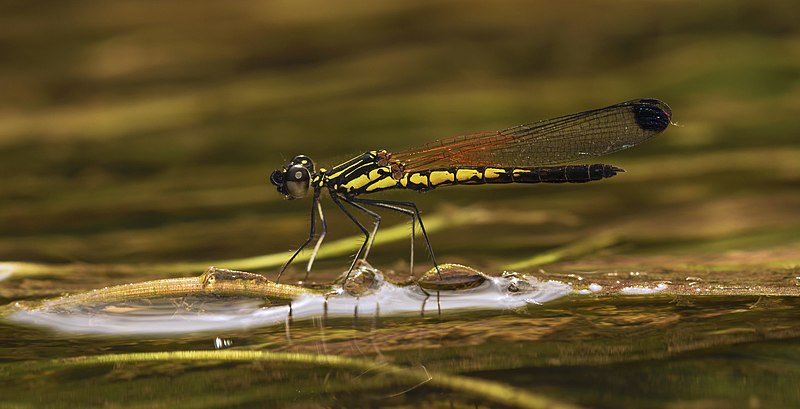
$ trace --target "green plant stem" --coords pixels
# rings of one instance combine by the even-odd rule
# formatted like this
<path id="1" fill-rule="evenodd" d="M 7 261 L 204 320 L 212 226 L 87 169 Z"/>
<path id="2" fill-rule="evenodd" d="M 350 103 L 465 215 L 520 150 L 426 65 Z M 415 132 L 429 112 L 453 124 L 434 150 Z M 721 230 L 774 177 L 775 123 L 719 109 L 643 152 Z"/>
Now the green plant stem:
<path id="1" fill-rule="evenodd" d="M 134 275 L 139 273 L 176 275 L 181 272 L 196 272 L 205 270 L 209 265 L 222 265 L 228 268 L 243 270 L 260 270 L 281 266 L 290 256 L 292 252 L 283 252 L 260 256 L 226 260 L 157 264 L 129 265 L 98 265 L 84 264 L 54 265 L 39 263 L 17 262 L 0 262 L 0 281 L 3 274 L 9 274 L 9 278 L 18 278 L 40 276 L 59 276 L 67 274 L 91 274 L 95 271 Z M 425 217 L 425 226 L 428 233 L 464 225 L 484 223 L 491 220 L 491 216 L 480 209 L 469 208 L 451 212 L 445 212 Z M 323 259 L 350 254 L 353 250 L 356 241 L 364 236 L 353 236 L 326 243 L 318 252 L 317 259 Z M 409 238 L 410 228 L 408 224 L 402 223 L 381 230 L 375 239 L 374 245 L 379 245 Z M 295 262 L 308 261 L 310 252 L 304 252 L 295 257 Z"/>
<path id="2" fill-rule="evenodd" d="M 246 351 L 230 350 L 214 351 L 196 350 L 189 351 L 155 352 L 86 356 L 58 359 L 47 361 L 6 364 L 3 376 L 15 376 L 21 373 L 39 371 L 67 366 L 83 366 L 145 362 L 177 361 L 274 362 L 280 362 L 323 366 L 381 373 L 411 383 L 436 387 L 456 391 L 511 407 L 526 408 L 570 409 L 576 406 L 496 382 L 454 375 L 415 370 L 394 365 L 336 355 L 324 355 L 262 351 Z"/>
<path id="3" fill-rule="evenodd" d="M 556 262 L 568 258 L 579 256 L 612 246 L 618 243 L 619 239 L 616 235 L 601 235 L 590 237 L 535 256 L 528 259 L 507 265 L 504 268 L 511 271 L 526 269 Z"/>
<path id="4" fill-rule="evenodd" d="M 290 285 L 277 284 L 257 274 L 210 267 L 204 274 L 198 277 L 193 277 L 157 280 L 113 286 L 44 301 L 38 308 L 51 310 L 68 309 L 78 307 L 149 298 L 172 297 L 183 297 L 197 295 L 205 295 L 259 297 L 269 299 L 291 300 L 310 291 L 301 287 Z"/>

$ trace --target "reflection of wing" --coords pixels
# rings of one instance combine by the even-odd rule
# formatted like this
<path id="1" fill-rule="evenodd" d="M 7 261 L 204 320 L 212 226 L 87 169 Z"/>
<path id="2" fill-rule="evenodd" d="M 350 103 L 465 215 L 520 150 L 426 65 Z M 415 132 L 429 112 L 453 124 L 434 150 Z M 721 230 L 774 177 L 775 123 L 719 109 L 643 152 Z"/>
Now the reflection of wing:
<path id="1" fill-rule="evenodd" d="M 670 123 L 672 110 L 664 103 L 655 99 L 638 99 L 602 108 L 518 126 L 495 132 L 487 132 L 447 138 L 402 152 L 392 153 L 392 158 L 404 163 L 406 173 L 428 169 L 467 166 L 528 167 L 562 165 L 579 159 L 604 155 L 634 146 L 663 131 Z"/>

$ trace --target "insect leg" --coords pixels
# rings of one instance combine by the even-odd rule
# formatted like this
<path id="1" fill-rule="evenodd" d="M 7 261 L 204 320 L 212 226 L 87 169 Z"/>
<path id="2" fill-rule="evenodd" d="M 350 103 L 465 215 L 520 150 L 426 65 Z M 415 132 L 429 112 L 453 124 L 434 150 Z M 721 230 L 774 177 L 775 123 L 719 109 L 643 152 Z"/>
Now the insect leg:
<path id="1" fill-rule="evenodd" d="M 371 233 L 370 234 L 370 238 L 361 258 L 366 261 L 370 250 L 374 241 L 377 231 L 379 228 L 381 220 L 381 216 L 375 212 L 372 211 L 354 202 L 355 202 L 354 198 L 350 198 L 344 197 L 343 201 L 348 204 L 372 217 L 374 221 L 374 225 Z"/>
<path id="2" fill-rule="evenodd" d="M 421 216 L 417 207 L 413 202 L 407 202 L 386 200 L 366 199 L 356 199 L 361 203 L 379 206 L 384 205 L 409 209 L 408 211 L 413 213 L 418 221 L 425 241 L 426 247 L 430 255 L 435 268 L 438 274 L 441 274 L 438 264 L 436 261 L 435 256 L 422 220 Z M 413 234 L 412 239 L 413 241 Z"/>
<path id="3" fill-rule="evenodd" d="M 308 239 L 299 247 L 281 268 L 278 275 L 276 279 L 276 283 L 279 283 L 280 279 L 287 268 L 291 263 L 298 255 L 313 239 L 316 233 L 316 215 L 317 207 L 319 203 L 319 189 L 315 189 L 315 190 L 312 202 L 311 215 L 310 230 Z"/>
<path id="4" fill-rule="evenodd" d="M 329 191 L 331 197 L 334 202 L 345 214 L 362 232 L 365 235 L 365 239 L 355 256 L 355 257 L 345 277 L 345 283 L 349 278 L 350 274 L 363 253 L 370 239 L 370 232 L 345 208 L 341 201 L 347 202 L 351 204 L 346 198 L 340 196 L 333 191 Z"/>
<path id="5" fill-rule="evenodd" d="M 308 262 L 305 276 L 304 281 L 307 281 L 308 277 L 314 261 L 321 245 L 327 233 L 327 224 L 323 214 L 322 209 L 321 203 L 318 199 L 316 202 L 317 206 L 317 213 L 321 222 L 321 231 L 313 250 L 311 254 Z"/>
<path id="6" fill-rule="evenodd" d="M 416 214 L 411 210 L 402 207 L 373 200 L 365 199 L 358 199 L 354 198 L 353 201 L 365 204 L 392 210 L 402 213 L 410 217 L 411 221 L 411 228 L 412 232 L 411 236 L 410 257 L 410 264 L 409 275 L 413 277 L 414 265 L 414 255 L 416 224 Z"/>

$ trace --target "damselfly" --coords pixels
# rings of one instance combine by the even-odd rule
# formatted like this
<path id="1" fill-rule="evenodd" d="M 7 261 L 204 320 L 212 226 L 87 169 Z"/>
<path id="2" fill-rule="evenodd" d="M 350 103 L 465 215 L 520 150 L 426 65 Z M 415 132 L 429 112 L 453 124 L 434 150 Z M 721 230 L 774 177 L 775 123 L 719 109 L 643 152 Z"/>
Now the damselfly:
<path id="1" fill-rule="evenodd" d="M 306 267 L 306 276 L 310 270 L 327 230 L 320 202 L 321 190 L 326 189 L 333 201 L 364 235 L 364 240 L 348 270 L 348 276 L 360 260 L 366 260 L 381 221 L 380 215 L 366 207 L 389 209 L 407 215 L 412 221 L 410 270 L 413 274 L 415 223 L 419 222 L 423 237 L 434 266 L 439 269 L 416 204 L 409 202 L 362 198 L 366 194 L 391 189 L 407 189 L 423 192 L 442 186 L 514 183 L 582 183 L 609 178 L 625 170 L 608 164 L 567 165 L 573 161 L 600 156 L 632 147 L 665 130 L 671 122 L 671 109 L 658 99 L 638 99 L 605 107 L 492 132 L 485 132 L 444 139 L 401 152 L 375 150 L 364 153 L 330 169 L 316 168 L 314 162 L 306 155 L 295 156 L 282 168 L 273 172 L 269 180 L 286 199 L 297 199 L 312 195 L 310 235 L 281 268 L 278 279 L 300 252 L 317 237 L 316 219 L 321 221 L 321 231 Z M 345 204 L 371 217 L 375 222 L 370 231 L 354 217 Z"/>

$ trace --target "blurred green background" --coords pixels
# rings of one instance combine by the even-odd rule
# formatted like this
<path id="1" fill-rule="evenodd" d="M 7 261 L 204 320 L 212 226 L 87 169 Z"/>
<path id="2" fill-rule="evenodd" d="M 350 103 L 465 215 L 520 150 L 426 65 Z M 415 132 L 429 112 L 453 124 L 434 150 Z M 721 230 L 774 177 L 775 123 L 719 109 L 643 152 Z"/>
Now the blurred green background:
<path id="1" fill-rule="evenodd" d="M 643 97 L 661 98 L 672 107 L 676 124 L 642 146 L 598 160 L 628 170 L 614 179 L 582 185 L 515 185 L 445 188 L 426 193 L 386 192 L 382 198 L 416 201 L 426 220 L 445 220 L 429 234 L 439 262 L 462 262 L 495 275 L 507 268 L 567 280 L 574 272 L 608 280 L 627 277 L 657 280 L 800 286 L 800 1 L 432 1 L 420 2 L 236 1 L 4 1 L 0 3 L 0 261 L 26 261 L 67 267 L 51 274 L 7 277 L 0 288 L 3 303 L 173 275 L 199 275 L 203 268 L 125 269 L 119 266 L 189 263 L 236 267 L 223 261 L 291 251 L 307 237 L 309 201 L 284 201 L 267 179 L 271 171 L 301 152 L 326 167 L 369 149 L 398 150 L 444 137 L 502 128 Z M 239 345 L 257 349 L 352 355 L 508 383 L 593 407 L 795 407 L 799 402 L 797 302 L 793 298 L 763 302 L 757 297 L 693 300 L 603 298 L 534 307 L 521 314 L 484 312 L 439 320 L 396 319 L 368 329 L 345 322 L 295 324 L 291 339 L 281 326 L 227 334 Z M 425 388 L 387 400 L 387 396 L 414 385 L 369 386 L 382 383 L 353 373 L 364 400 L 347 399 L 351 378 L 324 368 L 290 365 L 267 368 L 228 366 L 192 371 L 176 363 L 161 367 L 123 366 L 104 374 L 76 371 L 3 390 L 11 408 L 36 405 L 99 406 L 130 399 L 145 407 L 259 407 L 267 398 L 277 405 L 318 406 L 477 407 L 456 393 L 438 395 Z M 68 338 L 3 322 L 1 358 L 8 361 L 107 353 L 211 348 L 208 334 L 163 338 Z M 407 273 L 408 241 L 377 244 L 370 254 L 372 264 L 385 272 Z M 344 237 L 358 248 L 357 230 L 326 200 L 330 242 Z M 319 259 L 312 278 L 325 283 L 350 265 L 347 253 Z M 432 265 L 418 242 L 417 275 Z M 405 218 L 386 214 L 385 225 L 407 228 Z M 291 267 L 292 278 L 302 278 L 303 262 Z M 253 269 L 275 278 L 277 266 Z M 249 381 L 272 389 L 252 388 Z"/>
<path id="2" fill-rule="evenodd" d="M 500 216 L 529 211 L 569 213 L 569 222 L 519 226 L 503 216 L 488 225 L 435 232 L 431 238 L 442 260 L 455 259 L 491 268 L 501 260 L 522 258 L 623 224 L 627 250 L 672 254 L 674 245 L 694 254 L 718 255 L 720 251 L 797 245 L 800 240 L 799 184 L 800 43 L 796 1 L 509 2 L 291 2 L 103 2 L 63 1 L 43 3 L 8 1 L 0 14 L 0 174 L 0 259 L 51 262 L 125 263 L 228 259 L 291 250 L 306 237 L 308 203 L 282 201 L 267 180 L 270 171 L 300 152 L 329 167 L 352 154 L 378 148 L 397 150 L 443 137 L 501 128 L 641 97 L 658 97 L 672 106 L 677 124 L 650 143 L 602 160 L 626 168 L 629 172 L 609 181 L 580 186 L 514 186 L 442 189 L 423 195 L 406 192 L 384 194 L 386 198 L 416 201 L 425 214 L 474 205 Z M 406 242 L 372 252 L 378 265 L 406 259 Z M 358 233 L 327 203 L 332 237 Z M 349 264 L 345 258 L 319 267 L 340 271 Z M 403 220 L 387 216 L 387 225 Z"/>

